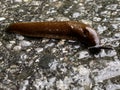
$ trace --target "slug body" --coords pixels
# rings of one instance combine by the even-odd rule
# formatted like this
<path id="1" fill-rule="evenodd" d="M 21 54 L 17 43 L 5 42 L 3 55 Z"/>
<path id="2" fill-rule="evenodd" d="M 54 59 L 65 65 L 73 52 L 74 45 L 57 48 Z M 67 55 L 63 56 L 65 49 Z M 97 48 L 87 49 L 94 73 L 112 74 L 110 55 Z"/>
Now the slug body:
<path id="1" fill-rule="evenodd" d="M 90 26 L 80 22 L 70 21 L 61 21 L 59 22 L 30 22 L 26 23 L 28 22 L 14 23 L 9 25 L 7 29 L 8 32 L 11 32 L 19 34 L 26 36 L 33 37 L 44 37 L 48 38 L 63 39 L 71 39 L 81 41 L 79 42 L 85 46 L 85 47 L 89 48 L 94 51 L 93 48 L 99 46 L 99 38 L 97 34 L 94 29 L 93 30 Z M 96 49 L 97 51 L 92 53 L 97 53 L 101 50 L 100 49 Z"/>

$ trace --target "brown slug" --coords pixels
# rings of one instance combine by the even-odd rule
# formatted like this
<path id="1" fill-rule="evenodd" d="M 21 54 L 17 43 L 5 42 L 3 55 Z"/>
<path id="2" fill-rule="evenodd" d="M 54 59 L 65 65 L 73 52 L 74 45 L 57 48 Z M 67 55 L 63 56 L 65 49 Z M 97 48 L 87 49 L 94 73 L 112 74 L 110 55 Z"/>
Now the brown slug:
<path id="1" fill-rule="evenodd" d="M 33 37 L 44 37 L 48 38 L 63 39 L 70 39 L 77 40 L 87 48 L 88 48 L 89 52 L 93 54 L 97 54 L 99 53 L 101 49 L 111 49 L 100 45 L 100 41 L 98 36 L 94 29 L 93 29 L 88 25 L 81 22 L 71 21 L 58 21 L 60 22 L 55 21 L 55 22 L 50 21 L 48 22 L 23 22 L 10 24 L 7 29 L 8 32 L 11 32 L 19 34 L 26 36 Z"/>

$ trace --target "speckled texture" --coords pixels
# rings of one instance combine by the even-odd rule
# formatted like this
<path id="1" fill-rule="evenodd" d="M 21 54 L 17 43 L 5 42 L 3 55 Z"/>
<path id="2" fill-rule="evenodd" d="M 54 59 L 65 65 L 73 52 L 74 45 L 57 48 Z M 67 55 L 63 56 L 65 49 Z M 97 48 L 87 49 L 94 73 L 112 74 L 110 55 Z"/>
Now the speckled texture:
<path id="1" fill-rule="evenodd" d="M 32 0 L 1 0 L 0 3 L 0 90 L 59 90 L 105 90 L 103 89 L 109 90 L 113 90 L 120 89 L 120 16 L 120 0 L 61 0 L 38 0 L 40 1 Z M 101 44 L 105 44 L 114 48 L 113 50 L 105 51 L 104 50 L 98 55 L 94 57 L 90 56 L 87 50 L 82 49 L 82 48 L 77 41 L 67 40 L 60 40 L 43 38 L 37 39 L 39 38 L 30 38 L 19 35 L 6 33 L 5 29 L 10 23 L 17 22 L 22 22 L 45 21 L 54 21 L 63 21 L 70 20 L 83 21 L 90 24 L 97 31 L 100 36 L 101 40 Z"/>

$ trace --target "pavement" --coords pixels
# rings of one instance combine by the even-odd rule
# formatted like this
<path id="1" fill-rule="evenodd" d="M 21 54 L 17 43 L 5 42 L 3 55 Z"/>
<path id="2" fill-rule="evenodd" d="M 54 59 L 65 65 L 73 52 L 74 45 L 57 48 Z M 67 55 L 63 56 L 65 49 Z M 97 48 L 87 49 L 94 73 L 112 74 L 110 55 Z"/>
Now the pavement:
<path id="1" fill-rule="evenodd" d="M 0 90 L 119 90 L 120 88 L 120 0 L 1 0 L 0 3 Z M 83 49 L 81 45 L 77 41 L 61 39 L 35 38 L 31 38 L 16 34 L 11 34 L 6 31 L 6 27 L 7 28 L 9 24 L 17 22 L 31 22 L 54 21 L 74 21 L 81 21 L 90 24 L 96 31 L 100 37 L 100 41 L 102 45 L 113 47 L 113 50 L 102 50 L 99 54 L 94 56 L 94 57 L 90 55 L 87 49 Z"/>

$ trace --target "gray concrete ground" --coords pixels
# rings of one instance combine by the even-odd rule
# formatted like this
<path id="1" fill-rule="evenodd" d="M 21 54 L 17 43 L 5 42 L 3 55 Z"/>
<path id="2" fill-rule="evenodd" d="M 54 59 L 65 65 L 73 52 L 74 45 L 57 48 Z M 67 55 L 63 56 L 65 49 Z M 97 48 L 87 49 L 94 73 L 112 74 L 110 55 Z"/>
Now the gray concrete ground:
<path id="1" fill-rule="evenodd" d="M 120 0 L 1 0 L 0 3 L 0 90 L 120 90 Z M 103 51 L 94 57 L 89 54 L 87 50 L 82 49 L 82 48 L 77 41 L 67 40 L 61 40 L 42 38 L 38 39 L 25 37 L 21 35 L 11 34 L 5 32 L 6 27 L 11 23 L 16 22 L 23 22 L 44 21 L 64 21 L 68 20 L 83 21 L 88 23 L 92 25 L 92 27 L 96 30 L 100 37 L 101 43 L 110 46 L 114 48 L 113 50 Z"/>

